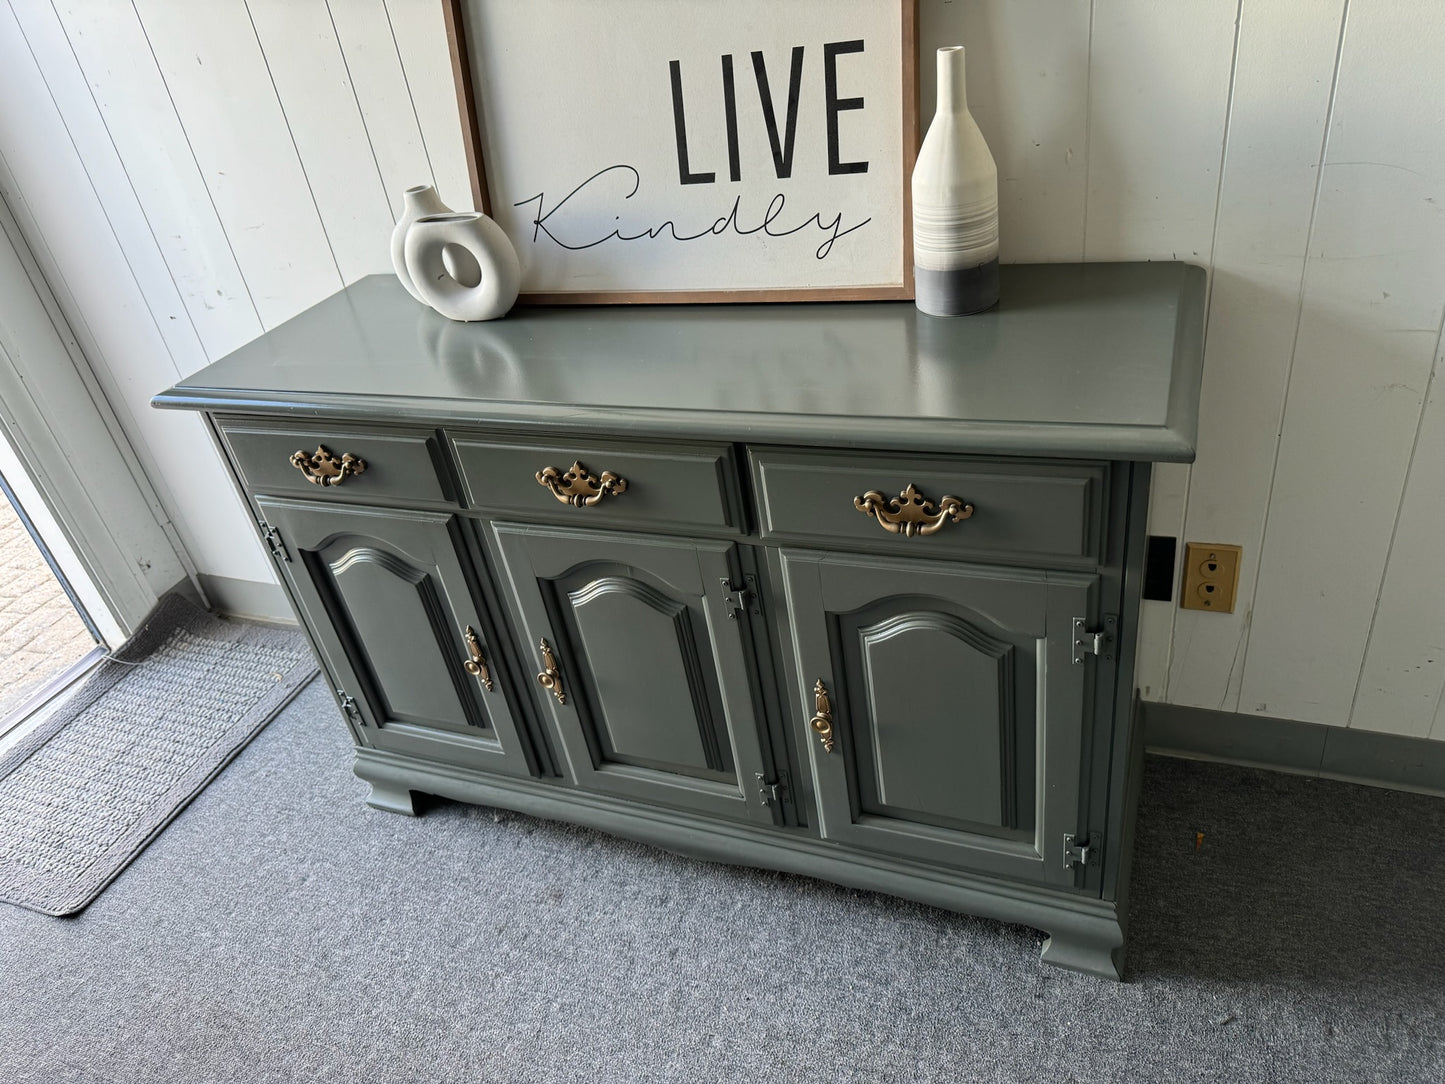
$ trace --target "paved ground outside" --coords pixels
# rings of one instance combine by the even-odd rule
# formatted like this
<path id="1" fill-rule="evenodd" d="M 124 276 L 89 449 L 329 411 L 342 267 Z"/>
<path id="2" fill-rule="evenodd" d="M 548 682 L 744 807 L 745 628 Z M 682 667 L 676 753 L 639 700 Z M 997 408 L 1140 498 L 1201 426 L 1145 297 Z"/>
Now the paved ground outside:
<path id="1" fill-rule="evenodd" d="M 96 643 L 9 502 L 0 494 L 0 722 L 48 680 L 87 654 Z"/>

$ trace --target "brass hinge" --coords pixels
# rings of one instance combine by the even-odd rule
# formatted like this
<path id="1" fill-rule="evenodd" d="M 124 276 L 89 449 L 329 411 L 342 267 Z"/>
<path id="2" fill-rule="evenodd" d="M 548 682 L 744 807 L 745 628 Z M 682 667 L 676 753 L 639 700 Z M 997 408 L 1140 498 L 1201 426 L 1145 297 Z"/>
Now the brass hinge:
<path id="1" fill-rule="evenodd" d="M 340 688 L 336 690 L 340 707 L 348 718 L 360 726 L 366 726 L 364 718 L 355 699 Z"/>
<path id="2" fill-rule="evenodd" d="M 1077 617 L 1072 620 L 1072 661 L 1076 664 L 1083 664 L 1087 655 L 1094 655 L 1106 661 L 1113 660 L 1118 626 L 1118 619 L 1116 615 L 1104 615 L 1102 630 L 1088 630 L 1086 618 Z"/>
<path id="3" fill-rule="evenodd" d="M 1088 865 L 1091 860 L 1097 861 L 1101 845 L 1101 839 L 1098 833 L 1077 836 L 1071 833 L 1065 833 L 1064 838 L 1063 866 L 1068 871 L 1076 867 Z"/>
<path id="4" fill-rule="evenodd" d="M 755 615 L 761 615 L 760 597 L 757 588 L 756 577 L 750 573 L 743 576 L 743 587 L 737 587 L 731 579 L 725 577 L 720 579 L 723 603 L 729 618 L 736 619 L 744 612 L 749 612 Z"/>
<path id="5" fill-rule="evenodd" d="M 284 562 L 291 562 L 291 557 L 277 528 L 262 521 L 259 525 L 263 533 L 264 539 L 273 557 Z"/>

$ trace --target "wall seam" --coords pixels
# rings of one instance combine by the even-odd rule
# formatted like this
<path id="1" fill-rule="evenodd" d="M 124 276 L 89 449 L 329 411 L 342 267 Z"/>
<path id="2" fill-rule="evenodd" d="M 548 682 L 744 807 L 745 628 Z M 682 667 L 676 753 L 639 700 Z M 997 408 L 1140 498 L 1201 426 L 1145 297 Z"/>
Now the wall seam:
<path id="1" fill-rule="evenodd" d="M 1201 355 L 1207 359 L 1209 329 L 1212 322 L 1212 303 L 1215 257 L 1220 226 L 1222 199 L 1234 105 L 1242 22 L 1243 0 L 1237 0 L 1228 88 L 1217 175 L 1215 206 L 1207 259 L 1208 270 L 1204 303 L 1205 319 L 1200 342 Z M 1172 604 L 1169 639 L 1165 660 L 1163 686 L 1160 699 L 1167 703 L 1169 699 L 1178 622 L 1179 606 Z M 1187 538 L 1193 473 L 1193 463 L 1186 465 L 1180 524 L 1181 533 Z M 1183 554 L 1182 544 L 1177 552 Z"/>
<path id="2" fill-rule="evenodd" d="M 330 0 L 326 0 L 327 13 L 353 98 L 367 138 L 368 146 L 376 171 L 378 181 L 388 213 L 392 212 L 392 204 L 390 196 L 386 189 L 385 180 L 375 148 L 375 142 L 371 136 L 369 124 L 356 87 L 356 81 L 351 71 L 344 44 L 335 23 L 334 14 L 331 8 Z M 393 214 L 393 222 L 397 221 L 397 216 Z"/>
<path id="3" fill-rule="evenodd" d="M 136 0 L 131 0 L 131 5 L 162 84 L 190 153 L 213 213 L 232 259 L 235 263 L 244 289 L 260 328 L 266 329 L 266 324 L 260 313 L 244 271 L 236 254 L 228 230 L 216 204 L 214 194 L 194 150 L 190 135 L 175 103 L 175 99 L 155 51 L 147 29 L 136 4 Z"/>
<path id="4" fill-rule="evenodd" d="M 1431 723 L 1431 727 L 1426 736 L 1436 740 L 1445 740 L 1445 734 L 1439 734 L 1441 721 L 1445 719 L 1442 715 L 1442 707 L 1445 707 L 1445 683 L 1442 683 L 1442 690 L 1437 696 L 1435 708 Z"/>
<path id="5" fill-rule="evenodd" d="M 336 270 L 339 283 L 343 287 L 347 284 L 334 249 L 324 215 L 321 211 L 310 176 L 296 140 L 290 119 L 276 83 L 272 68 L 249 5 L 250 0 L 242 1 L 275 98 L 295 154 L 298 166 L 303 177 L 326 244 Z"/>
<path id="6" fill-rule="evenodd" d="M 95 197 L 96 203 L 105 219 L 132 280 L 136 285 L 137 291 L 145 304 L 146 310 L 161 342 L 173 369 L 179 378 L 183 375 L 168 342 L 161 333 L 160 325 L 145 293 L 141 288 L 129 255 L 121 241 L 112 219 L 76 140 L 64 112 L 60 106 L 45 70 L 18 16 L 15 16 L 16 24 L 21 36 L 33 60 L 53 106 L 84 174 L 88 185 Z M 68 336 L 68 329 L 56 329 L 63 339 Z M 79 66 L 79 60 L 71 53 L 83 78 L 85 73 Z M 77 314 L 80 322 L 84 323 L 84 314 Z M 9 5 L 14 16 L 13 0 Z M 94 334 L 88 332 L 90 339 L 95 340 Z M 54 9 L 52 2 L 52 14 Z"/>
<path id="7" fill-rule="evenodd" d="M 1428 406 L 1440 365 L 1442 339 L 1445 335 L 1445 308 L 1443 308 L 1432 353 L 1433 360 L 1424 390 L 1403 478 L 1400 496 L 1395 513 L 1385 559 L 1367 632 L 1359 670 L 1357 674 L 1345 725 L 1349 728 L 1353 726 L 1365 669 L 1368 661 L 1403 514 Z M 1437 693 L 1437 711 L 1440 697 Z"/>
<path id="8" fill-rule="evenodd" d="M 145 210 L 144 205 L 135 189 L 134 184 L 124 160 L 116 143 L 108 121 L 96 98 L 94 89 L 86 76 L 84 67 L 75 48 L 68 29 L 55 6 L 54 0 L 49 5 L 69 49 L 77 70 L 80 74 L 100 122 L 117 160 L 120 164 L 122 173 L 126 179 L 126 183 L 134 200 L 153 243 L 170 280 L 180 306 L 181 311 L 185 313 L 186 319 L 204 358 L 208 361 L 212 360 L 203 338 L 195 324 L 194 319 L 189 308 L 186 304 L 179 285 L 175 280 L 175 274 L 156 235 L 154 226 Z M 101 204 L 102 211 L 105 215 L 108 223 L 111 223 L 113 235 L 115 233 L 114 226 L 109 214 L 105 207 L 104 202 L 100 200 L 99 193 L 90 174 L 89 169 L 85 167 L 85 157 L 81 154 L 63 114 L 60 110 L 57 102 L 57 109 L 65 126 L 73 146 L 80 157 L 82 165 L 91 184 L 92 190 L 96 192 L 98 200 Z M 160 332 L 160 325 L 155 313 L 151 308 L 149 298 L 143 289 L 139 291 L 146 301 L 147 307 L 151 312 L 152 320 L 156 323 L 158 332 Z M 180 377 L 184 375 L 176 363 L 173 352 L 171 354 L 172 364 Z M 131 265 L 128 254 L 125 257 L 127 265 L 131 270 L 134 278 L 134 269 Z M 44 69 L 42 65 L 41 70 L 42 77 L 44 80 Z M 118 245 L 120 237 L 116 233 Z M 120 246 L 124 255 L 124 245 Z M 166 350 L 170 353 L 169 343 Z M 49 88 L 49 81 L 45 80 L 48 88 Z M 165 338 L 162 333 L 161 338 Z M 137 283 L 139 287 L 139 279 Z"/>
<path id="9" fill-rule="evenodd" d="M 1268 537 L 1275 486 L 1298 348 L 1311 261 L 1311 254 L 1326 165 L 1329 142 L 1338 95 L 1340 74 L 1347 30 L 1350 0 L 1343 0 L 1338 38 L 1329 94 L 1329 102 L 1322 133 L 1315 185 L 1307 227 L 1296 309 L 1296 319 L 1291 339 L 1289 361 L 1286 369 L 1279 424 L 1258 545 L 1258 569 L 1249 602 L 1250 619 L 1244 631 L 1243 660 L 1240 666 L 1239 690 L 1235 697 L 1233 711 L 1239 713 L 1248 672 L 1250 642 L 1252 638 L 1253 616 L 1256 607 Z"/>
<path id="10" fill-rule="evenodd" d="M 382 8 L 387 20 L 388 31 L 407 92 L 408 101 L 411 106 L 418 133 L 434 189 L 437 184 L 435 172 L 431 159 L 424 128 L 421 123 L 407 73 L 405 64 L 395 32 L 387 0 L 382 0 Z"/>

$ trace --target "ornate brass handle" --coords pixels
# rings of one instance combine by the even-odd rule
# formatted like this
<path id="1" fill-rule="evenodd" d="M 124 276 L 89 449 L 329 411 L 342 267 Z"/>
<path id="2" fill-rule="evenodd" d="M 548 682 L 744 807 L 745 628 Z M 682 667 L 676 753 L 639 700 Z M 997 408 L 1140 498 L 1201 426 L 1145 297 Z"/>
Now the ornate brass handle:
<path id="1" fill-rule="evenodd" d="M 290 463 L 304 474 L 310 483 L 322 486 L 339 486 L 349 477 L 363 473 L 366 469 L 366 461 L 347 452 L 338 458 L 322 445 L 318 445 L 317 451 L 311 455 L 300 449 L 290 457 Z"/>
<path id="2" fill-rule="evenodd" d="M 815 704 L 815 713 L 810 722 L 810 727 L 817 734 L 826 753 L 832 753 L 835 743 L 832 726 L 833 722 L 830 699 L 823 682 L 819 679 L 814 686 Z"/>
<path id="3" fill-rule="evenodd" d="M 941 529 L 947 521 L 958 522 L 971 517 L 975 509 L 973 505 L 952 496 L 943 496 L 937 504 L 925 498 L 911 482 L 898 498 L 888 499 L 880 491 L 874 490 L 854 499 L 855 508 L 867 515 L 874 517 L 884 530 L 907 537 L 917 535 L 930 535 Z"/>
<path id="4" fill-rule="evenodd" d="M 592 507 L 598 504 L 604 497 L 623 494 L 627 488 L 627 480 L 609 471 L 603 471 L 600 477 L 593 475 L 579 461 L 575 461 L 565 472 L 551 466 L 546 467 L 535 475 L 537 482 L 546 488 L 561 502 L 577 508 Z"/>
<path id="5" fill-rule="evenodd" d="M 474 628 L 470 625 L 465 627 L 464 638 L 470 657 L 462 663 L 467 673 L 478 678 L 489 693 L 494 690 L 494 683 L 484 658 L 481 644 Z"/>
<path id="6" fill-rule="evenodd" d="M 561 683 L 561 675 L 551 648 L 544 637 L 540 642 L 543 664 L 543 670 L 537 674 L 537 679 L 540 685 L 551 691 L 560 705 L 565 705 L 566 701 L 565 693 Z"/>

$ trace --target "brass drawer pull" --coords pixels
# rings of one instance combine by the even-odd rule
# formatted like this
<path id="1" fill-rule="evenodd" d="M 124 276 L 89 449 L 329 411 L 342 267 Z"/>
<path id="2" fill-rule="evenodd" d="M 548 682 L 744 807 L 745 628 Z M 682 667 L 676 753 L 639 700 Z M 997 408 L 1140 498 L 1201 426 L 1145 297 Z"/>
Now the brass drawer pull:
<path id="1" fill-rule="evenodd" d="M 925 498 L 911 482 L 898 498 L 888 499 L 880 491 L 874 490 L 854 499 L 854 507 L 866 515 L 873 516 L 885 531 L 910 537 L 917 535 L 930 535 L 939 531 L 948 520 L 956 523 L 971 517 L 975 510 L 973 505 L 952 496 L 942 496 L 937 505 Z"/>
<path id="2" fill-rule="evenodd" d="M 826 753 L 832 753 L 835 743 L 832 726 L 833 721 L 830 700 L 823 682 L 819 679 L 814 686 L 815 702 L 815 713 L 809 724 L 813 731 L 817 734 Z"/>
<path id="3" fill-rule="evenodd" d="M 592 475 L 579 461 L 575 461 L 565 472 L 551 466 L 546 467 L 535 475 L 537 482 L 546 488 L 562 503 L 578 508 L 596 506 L 604 497 L 623 494 L 627 488 L 627 480 L 609 471 L 603 471 L 600 477 Z"/>
<path id="4" fill-rule="evenodd" d="M 310 483 L 322 486 L 339 486 L 350 477 L 366 471 L 366 461 L 347 452 L 338 458 L 322 445 L 318 445 L 316 452 L 312 455 L 298 449 L 290 458 L 290 463 L 304 474 Z"/>
<path id="5" fill-rule="evenodd" d="M 464 638 L 470 657 L 464 661 L 463 666 L 467 673 L 479 679 L 488 692 L 494 691 L 494 683 L 484 658 L 481 644 L 474 628 L 469 624 L 465 629 Z"/>
<path id="6" fill-rule="evenodd" d="M 537 679 L 540 685 L 553 693 L 559 705 L 565 705 L 566 701 L 565 693 L 561 683 L 561 677 L 551 648 L 544 637 L 540 642 L 543 664 L 543 670 L 537 674 Z"/>

